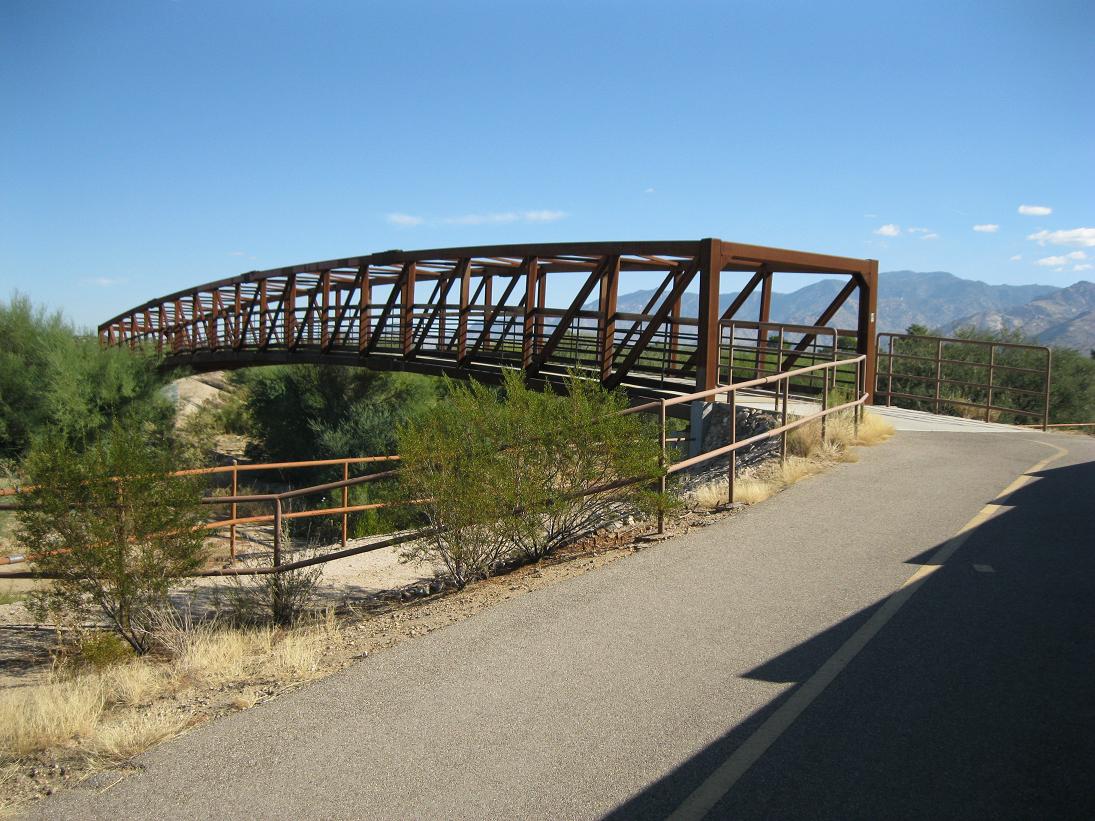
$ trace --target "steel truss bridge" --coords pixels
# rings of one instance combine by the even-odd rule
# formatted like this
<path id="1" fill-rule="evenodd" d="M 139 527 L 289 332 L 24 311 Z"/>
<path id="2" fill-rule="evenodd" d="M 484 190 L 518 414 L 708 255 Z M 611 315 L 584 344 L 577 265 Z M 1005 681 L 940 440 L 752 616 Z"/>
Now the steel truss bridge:
<path id="1" fill-rule="evenodd" d="M 166 365 L 205 371 L 266 364 L 303 363 L 345 364 L 494 380 L 502 367 L 521 368 L 533 382 L 557 382 L 568 369 L 578 368 L 610 387 L 622 386 L 637 396 L 708 389 L 720 384 L 720 369 L 727 364 L 727 332 L 731 358 L 741 333 L 749 337 L 760 374 L 762 354 L 777 329 L 780 341 L 777 370 L 786 370 L 830 355 L 818 352 L 825 334 L 834 359 L 840 334 L 865 358 L 863 381 L 868 393 L 875 387 L 878 262 L 707 239 L 683 241 L 591 242 L 485 246 L 409 251 L 398 250 L 253 272 L 201 285 L 145 302 L 102 324 L 98 330 L 103 345 L 153 345 L 166 355 Z M 842 275 L 847 281 L 812 325 L 794 326 L 770 324 L 773 275 L 780 273 Z M 660 275 L 661 280 L 639 313 L 617 311 L 619 288 L 639 273 Z M 722 274 L 745 271 L 750 278 L 724 311 L 718 306 Z M 828 326 L 851 296 L 858 295 L 857 328 L 842 332 Z M 699 287 L 697 315 L 682 314 L 682 296 Z M 759 292 L 759 310 L 755 320 L 737 316 L 750 296 Z M 549 281 L 555 293 L 575 294 L 565 308 L 549 302 Z M 741 378 L 728 371 L 723 384 Z"/>

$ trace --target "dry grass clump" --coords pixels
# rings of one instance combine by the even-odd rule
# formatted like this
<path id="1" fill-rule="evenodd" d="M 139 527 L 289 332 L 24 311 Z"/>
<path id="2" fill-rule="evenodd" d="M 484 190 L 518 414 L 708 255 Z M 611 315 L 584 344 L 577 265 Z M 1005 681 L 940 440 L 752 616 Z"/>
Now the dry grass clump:
<path id="1" fill-rule="evenodd" d="M 159 642 L 168 657 L 156 660 L 145 657 L 101 670 L 70 674 L 58 673 L 50 683 L 0 692 L 0 762 L 16 760 L 52 749 L 79 757 L 113 761 L 125 760 L 195 723 L 195 706 L 180 698 L 171 707 L 163 700 L 192 689 L 212 689 L 255 682 L 290 684 L 310 680 L 321 674 L 324 653 L 340 636 L 340 628 L 332 613 L 325 620 L 291 629 L 264 627 L 231 630 L 213 625 L 190 626 L 186 629 L 166 629 Z M 236 709 L 255 703 L 254 695 L 229 702 Z"/>
<path id="2" fill-rule="evenodd" d="M 176 735 L 195 722 L 194 717 L 185 711 L 171 710 L 163 705 L 144 711 L 127 711 L 99 723 L 81 746 L 87 754 L 97 759 L 112 762 L 127 760 L 156 744 Z"/>
<path id="3" fill-rule="evenodd" d="M 748 505 L 758 504 L 769 498 L 779 490 L 774 483 L 762 478 L 751 476 L 742 476 L 735 479 L 735 497 L 734 501 Z"/>
<path id="4" fill-rule="evenodd" d="M 895 427 L 885 419 L 875 414 L 866 411 L 860 423 L 859 434 L 855 444 L 869 446 L 880 444 L 890 438 L 895 434 Z"/>
<path id="5" fill-rule="evenodd" d="M 781 464 L 777 459 L 735 478 L 734 502 L 750 505 L 764 501 L 789 486 L 818 473 L 835 463 L 859 461 L 853 446 L 872 446 L 888 440 L 895 432 L 892 424 L 877 415 L 865 412 L 859 424 L 857 433 L 852 413 L 842 412 L 827 417 L 823 438 L 821 420 L 814 420 L 788 432 L 787 443 L 787 459 Z M 698 487 L 687 495 L 696 508 L 715 509 L 727 503 L 727 481 L 719 480 Z"/>
<path id="6" fill-rule="evenodd" d="M 0 693 L 0 756 L 7 759 L 22 757 L 90 735 L 94 731 L 105 708 L 104 692 L 98 676 L 88 676 L 71 681 L 59 682 L 18 689 Z"/>

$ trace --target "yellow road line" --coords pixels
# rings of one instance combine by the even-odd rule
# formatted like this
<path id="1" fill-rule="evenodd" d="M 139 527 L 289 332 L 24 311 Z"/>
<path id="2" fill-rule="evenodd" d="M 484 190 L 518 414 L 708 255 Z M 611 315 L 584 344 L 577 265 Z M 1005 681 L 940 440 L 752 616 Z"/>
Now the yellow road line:
<path id="1" fill-rule="evenodd" d="M 973 531 L 1004 509 L 1010 496 L 1034 479 L 1033 475 L 1066 454 L 1067 450 L 1046 442 L 1037 442 L 1053 449 L 1055 453 L 1033 465 L 1006 487 L 993 502 L 986 505 L 950 539 L 946 542 L 894 592 L 889 596 L 878 610 L 738 748 L 668 817 L 673 821 L 690 821 L 703 818 L 728 792 L 745 773 L 794 722 L 912 596 L 925 580 L 949 559 L 966 541 Z"/>

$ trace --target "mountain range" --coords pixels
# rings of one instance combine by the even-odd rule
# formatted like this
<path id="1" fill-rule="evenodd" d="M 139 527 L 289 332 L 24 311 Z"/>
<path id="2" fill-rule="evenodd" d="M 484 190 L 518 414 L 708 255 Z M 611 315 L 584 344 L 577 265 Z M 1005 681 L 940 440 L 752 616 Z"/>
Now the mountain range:
<path id="1" fill-rule="evenodd" d="M 904 270 L 880 273 L 876 327 L 881 331 L 903 331 L 914 323 L 949 333 L 958 328 L 971 326 L 991 330 L 1017 330 L 1046 344 L 1064 346 L 1087 352 L 1095 347 L 1095 283 L 1082 281 L 1065 288 L 1046 285 L 995 285 L 964 279 L 947 272 L 917 272 Z M 805 324 L 813 323 L 841 289 L 842 281 L 825 279 L 788 293 L 772 293 L 771 321 Z M 618 311 L 628 313 L 642 312 L 654 290 L 639 290 L 618 296 Z M 840 310 L 830 324 L 845 328 L 856 328 L 857 300 L 854 295 Z M 759 310 L 759 294 L 754 293 L 737 314 L 741 318 L 755 319 Z M 682 298 L 682 314 L 695 317 L 698 307 L 698 294 L 686 293 Z M 726 310 L 736 293 L 720 294 L 720 310 Z M 586 308 L 596 308 L 594 301 Z"/>

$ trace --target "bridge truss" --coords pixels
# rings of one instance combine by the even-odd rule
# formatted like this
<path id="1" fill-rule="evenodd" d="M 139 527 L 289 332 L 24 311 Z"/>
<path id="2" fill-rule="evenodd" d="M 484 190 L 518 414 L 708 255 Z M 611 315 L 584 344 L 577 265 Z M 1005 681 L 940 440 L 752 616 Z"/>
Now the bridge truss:
<path id="1" fill-rule="evenodd" d="M 502 367 L 522 368 L 532 380 L 553 381 L 575 366 L 609 386 L 624 386 L 637 394 L 710 389 L 719 384 L 723 327 L 743 320 L 737 315 L 752 294 L 759 294 L 756 346 L 764 348 L 770 321 L 774 273 L 844 275 L 846 282 L 814 324 L 821 333 L 851 296 L 858 295 L 857 328 L 841 334 L 854 337 L 857 352 L 865 355 L 865 385 L 875 385 L 877 261 L 709 240 L 529 244 L 386 252 L 249 273 L 183 290 L 134 307 L 99 326 L 99 337 L 106 346 L 152 344 L 166 355 L 167 365 L 186 365 L 200 371 L 292 362 L 343 364 L 493 379 Z M 661 280 L 638 313 L 616 310 L 621 286 L 639 273 L 656 274 Z M 788 356 L 780 355 L 780 369 L 789 369 L 816 344 L 818 335 L 802 325 Z M 719 306 L 720 283 L 726 272 L 745 272 L 749 279 L 724 311 Z M 682 298 L 699 288 L 696 316 L 682 313 Z M 550 281 L 554 292 L 571 295 L 565 308 L 548 298 Z"/>

